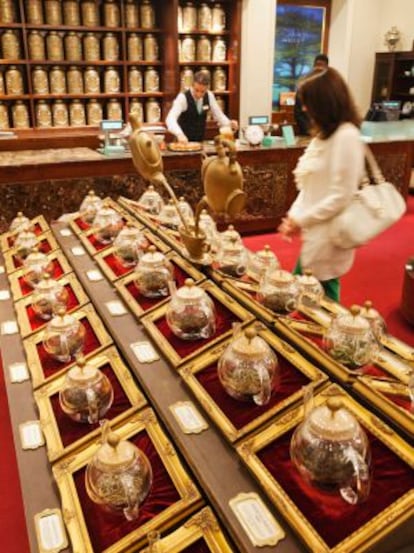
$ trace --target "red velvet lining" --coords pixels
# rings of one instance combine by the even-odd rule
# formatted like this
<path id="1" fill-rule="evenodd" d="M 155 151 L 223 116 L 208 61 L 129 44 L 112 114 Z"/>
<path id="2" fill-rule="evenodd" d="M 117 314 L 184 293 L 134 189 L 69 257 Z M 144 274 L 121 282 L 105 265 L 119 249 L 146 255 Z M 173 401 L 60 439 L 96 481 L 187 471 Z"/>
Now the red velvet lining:
<path id="1" fill-rule="evenodd" d="M 77 218 L 75 218 L 74 221 L 81 231 L 89 229 L 91 226 L 90 224 L 85 222 L 79 217 Z"/>
<path id="2" fill-rule="evenodd" d="M 62 411 L 59 401 L 59 393 L 57 392 L 50 397 L 51 404 L 59 431 L 63 446 L 66 447 L 75 442 L 99 427 L 99 424 L 87 424 L 74 421 Z M 113 404 L 104 417 L 111 420 L 130 408 L 131 404 L 128 398 L 118 380 L 109 362 L 99 369 L 108 377 L 112 385 L 114 394 Z"/>
<path id="3" fill-rule="evenodd" d="M 51 277 L 56 280 L 57 279 L 64 274 L 63 268 L 58 260 L 59 259 L 53 259 L 53 271 Z M 18 278 L 19 285 L 23 296 L 25 296 L 33 292 L 33 288 L 26 283 L 24 276 Z"/>
<path id="4" fill-rule="evenodd" d="M 215 335 L 207 339 L 203 339 L 192 341 L 183 340 L 175 336 L 170 329 L 164 316 L 154 322 L 157 328 L 170 344 L 182 359 L 188 356 L 228 331 L 232 329 L 232 323 L 236 322 L 240 322 L 241 319 L 238 317 L 212 296 L 210 296 L 214 303 L 216 314 L 216 330 Z"/>
<path id="5" fill-rule="evenodd" d="M 32 304 L 26 305 L 26 310 L 31 329 L 33 330 L 37 330 L 47 324 L 48 321 L 44 320 L 37 316 L 33 309 Z M 68 282 L 64 287 L 68 293 L 67 312 L 71 311 L 76 307 L 80 305 L 71 285 Z"/>
<path id="6" fill-rule="evenodd" d="M 111 269 L 116 276 L 123 276 L 130 273 L 134 270 L 134 266 L 128 267 L 124 266 L 116 256 L 112 252 L 106 256 L 102 257 L 105 262 Z"/>
<path id="7" fill-rule="evenodd" d="M 85 467 L 75 472 L 73 476 L 80 503 L 94 552 L 105 550 L 130 533 L 155 517 L 180 499 L 179 495 L 163 463 L 146 431 L 141 431 L 128 440 L 133 443 L 146 454 L 151 464 L 153 472 L 153 484 L 150 492 L 140 508 L 140 514 L 137 520 L 128 522 L 123 516 L 106 512 L 96 504 L 92 502 L 86 492 L 85 485 Z"/>
<path id="8" fill-rule="evenodd" d="M 54 374 L 55 371 L 63 369 L 73 363 L 73 359 L 67 363 L 61 363 L 50 356 L 44 349 L 42 342 L 39 342 L 36 346 L 42 370 L 45 378 L 47 378 Z M 86 332 L 83 354 L 87 355 L 100 347 L 101 345 L 87 317 L 82 317 L 79 321 L 84 325 Z"/>
<path id="9" fill-rule="evenodd" d="M 289 450 L 290 440 L 293 432 L 291 431 L 274 440 L 259 452 L 257 456 L 328 545 L 331 549 L 336 546 L 344 539 L 357 530 L 414 487 L 414 471 L 384 444 L 373 436 L 369 435 L 372 457 L 372 473 L 373 477 L 371 491 L 367 501 L 362 504 L 354 505 L 347 504 L 338 493 L 332 495 L 319 490 L 305 482 L 290 460 Z"/>
<path id="10" fill-rule="evenodd" d="M 44 232 L 40 224 L 38 223 L 37 222 L 31 230 L 35 235 L 39 235 L 43 233 Z M 7 242 L 9 247 L 12 247 L 15 241 L 16 235 L 12 235 L 7 238 Z"/>
<path id="11" fill-rule="evenodd" d="M 391 394 L 384 393 L 383 395 L 393 403 L 402 408 L 410 413 L 412 413 L 411 402 L 409 398 L 408 397 Z"/>
<path id="12" fill-rule="evenodd" d="M 96 251 L 100 251 L 112 245 L 112 243 L 106 244 L 104 244 L 98 241 L 95 236 L 94 234 L 91 234 L 87 236 L 88 241 L 90 242 L 95 249 Z"/>
<path id="13" fill-rule="evenodd" d="M 309 383 L 309 379 L 306 377 L 278 352 L 279 370 L 279 375 L 275 382 L 271 398 L 268 404 L 264 406 L 259 406 L 255 404 L 253 400 L 249 402 L 238 401 L 227 394 L 219 381 L 217 370 L 217 363 L 213 363 L 204 369 L 198 372 L 195 376 L 200 383 L 231 422 L 235 428 L 239 429 L 245 426 L 256 418 L 262 415 L 279 403 L 299 390 L 303 386 Z"/>
<path id="14" fill-rule="evenodd" d="M 39 251 L 46 254 L 50 252 L 52 248 L 48 240 L 46 238 L 38 242 L 38 247 Z M 13 262 L 15 268 L 19 268 L 23 266 L 23 262 L 19 260 L 17 256 L 13 254 L 12 258 Z"/>
<path id="15" fill-rule="evenodd" d="M 139 291 L 138 287 L 134 280 L 125 285 L 126 288 L 134 299 L 139 305 L 144 312 L 156 306 L 166 299 L 168 297 L 149 298 L 141 295 Z M 172 262 L 174 273 L 174 279 L 178 288 L 184 285 L 184 281 L 189 277 L 188 273 L 186 272 L 174 262 Z"/>
<path id="16" fill-rule="evenodd" d="M 198 540 L 181 550 L 181 553 L 208 553 L 211 551 L 206 542 L 204 538 L 199 538 Z"/>

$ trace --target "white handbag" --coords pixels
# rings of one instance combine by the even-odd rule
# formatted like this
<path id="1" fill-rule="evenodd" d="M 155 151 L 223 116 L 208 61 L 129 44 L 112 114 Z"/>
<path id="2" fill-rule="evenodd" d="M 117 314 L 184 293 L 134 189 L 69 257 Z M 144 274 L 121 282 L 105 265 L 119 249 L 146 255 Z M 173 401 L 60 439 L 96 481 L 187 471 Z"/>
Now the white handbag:
<path id="1" fill-rule="evenodd" d="M 333 218 L 329 227 L 330 239 L 335 246 L 345 249 L 359 247 L 378 235 L 400 219 L 406 210 L 406 202 L 393 184 L 386 182 L 370 149 L 366 145 L 365 155 L 371 175 L 372 183 L 367 173 L 365 175 L 359 189 L 353 197 L 351 202 L 337 216 Z"/>

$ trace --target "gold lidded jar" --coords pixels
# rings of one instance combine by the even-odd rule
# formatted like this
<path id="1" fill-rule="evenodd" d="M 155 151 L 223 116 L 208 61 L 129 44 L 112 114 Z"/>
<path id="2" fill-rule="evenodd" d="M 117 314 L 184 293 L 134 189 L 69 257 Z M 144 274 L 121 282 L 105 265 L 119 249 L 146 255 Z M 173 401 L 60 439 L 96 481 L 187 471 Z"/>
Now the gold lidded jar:
<path id="1" fill-rule="evenodd" d="M 5 130 L 10 128 L 10 124 L 8 112 L 7 105 L 0 101 L 0 128 L 1 130 Z"/>
<path id="2" fill-rule="evenodd" d="M 213 72 L 212 81 L 212 87 L 214 91 L 218 91 L 221 92 L 227 90 L 227 75 L 225 69 L 221 67 L 216 67 Z"/>
<path id="3" fill-rule="evenodd" d="M 81 23 L 80 15 L 79 4 L 78 0 L 63 0 L 63 16 L 64 24 L 68 26 L 79 26 Z"/>
<path id="4" fill-rule="evenodd" d="M 120 79 L 118 71 L 112 66 L 110 66 L 105 69 L 104 76 L 104 93 L 120 93 Z"/>
<path id="5" fill-rule="evenodd" d="M 92 32 L 87 32 L 83 39 L 83 43 L 84 57 L 85 61 L 100 61 L 100 41 L 98 35 Z"/>
<path id="6" fill-rule="evenodd" d="M 45 44 L 43 35 L 39 31 L 33 30 L 28 35 L 28 42 L 29 56 L 31 60 L 46 60 Z"/>
<path id="7" fill-rule="evenodd" d="M 62 94 L 66 93 L 66 78 L 65 71 L 59 66 L 53 66 L 49 72 L 50 90 L 51 94 Z"/>
<path id="8" fill-rule="evenodd" d="M 135 270 L 135 283 L 141 295 L 145 297 L 152 298 L 167 297 L 169 294 L 169 289 L 174 277 L 174 270 L 170 261 L 166 258 L 164 254 L 156 250 L 155 246 L 150 246 L 147 251 L 139 260 Z"/>
<path id="9" fill-rule="evenodd" d="M 212 61 L 215 62 L 222 62 L 226 61 L 227 52 L 227 48 L 226 43 L 224 39 L 220 37 L 215 37 L 213 41 L 212 50 Z"/>
<path id="10" fill-rule="evenodd" d="M 48 128 L 52 127 L 52 115 L 49 103 L 44 100 L 39 100 L 36 104 L 35 112 L 36 114 L 36 126 L 42 128 Z"/>
<path id="11" fill-rule="evenodd" d="M 82 25 L 89 27 L 94 27 L 100 24 L 98 11 L 97 2 L 89 0 L 84 0 L 81 4 Z"/>
<path id="12" fill-rule="evenodd" d="M 182 26 L 183 32 L 191 32 L 197 30 L 197 9 L 193 2 L 186 2 L 182 9 Z"/>
<path id="13" fill-rule="evenodd" d="M 48 60 L 53 61 L 60 61 L 64 60 L 64 53 L 63 42 L 61 34 L 55 31 L 50 31 L 46 38 L 47 50 Z"/>
<path id="14" fill-rule="evenodd" d="M 83 103 L 79 100 L 76 99 L 71 101 L 69 108 L 70 124 L 72 126 L 85 126 L 86 124 L 85 111 Z"/>
<path id="15" fill-rule="evenodd" d="M 155 13 L 154 8 L 150 0 L 142 0 L 140 7 L 140 18 L 141 28 L 146 29 L 153 29 L 155 26 Z"/>
<path id="16" fill-rule="evenodd" d="M 158 92 L 160 87 L 160 82 L 159 75 L 157 70 L 150 66 L 145 70 L 144 81 L 144 88 L 145 92 Z"/>
<path id="17" fill-rule="evenodd" d="M 136 117 L 139 122 L 142 123 L 144 122 L 144 112 L 142 102 L 140 102 L 137 98 L 133 98 L 130 103 L 129 109 L 131 114 L 135 114 Z"/>
<path id="18" fill-rule="evenodd" d="M 107 114 L 107 118 L 111 120 L 123 120 L 122 107 L 120 102 L 116 99 L 110 99 L 107 104 L 106 110 Z"/>
<path id="19" fill-rule="evenodd" d="M 152 34 L 150 33 L 145 35 L 144 40 L 144 59 L 147 61 L 157 61 L 159 58 L 159 50 L 157 38 Z"/>
<path id="20" fill-rule="evenodd" d="M 43 10 L 42 6 L 43 4 L 42 0 L 26 0 L 25 5 L 25 11 L 27 23 L 35 25 L 39 25 L 44 23 Z"/>
<path id="21" fill-rule="evenodd" d="M 83 81 L 83 77 L 82 70 L 77 66 L 70 66 L 67 72 L 67 86 L 69 94 L 83 94 L 84 88 Z"/>
<path id="22" fill-rule="evenodd" d="M 212 49 L 210 40 L 207 36 L 203 35 L 197 40 L 197 52 L 196 56 L 198 61 L 203 62 L 211 62 L 211 53 Z"/>
<path id="23" fill-rule="evenodd" d="M 119 45 L 118 40 L 114 33 L 109 32 L 104 35 L 103 40 L 103 59 L 107 61 L 115 61 L 119 60 Z"/>
<path id="24" fill-rule="evenodd" d="M 87 124 L 91 126 L 98 126 L 103 118 L 103 112 L 101 103 L 96 99 L 89 99 L 87 106 Z"/>
<path id="25" fill-rule="evenodd" d="M 46 69 L 42 66 L 35 66 L 32 72 L 32 85 L 34 94 L 49 94 L 49 86 L 48 75 Z"/>
<path id="26" fill-rule="evenodd" d="M 67 363 L 83 350 L 85 340 L 86 332 L 85 328 L 81 322 L 74 316 L 66 313 L 65 308 L 61 306 L 57 309 L 57 313 L 48 323 L 44 332 L 43 346 L 47 353 L 60 362 Z"/>
<path id="27" fill-rule="evenodd" d="M 14 2 L 11 0 L 0 0 L 0 23 L 5 24 L 12 23 L 16 22 L 16 14 L 14 8 Z"/>
<path id="28" fill-rule="evenodd" d="M 194 74 L 193 70 L 189 67 L 184 67 L 182 71 L 180 76 L 181 86 L 182 89 L 187 89 L 191 88 L 192 85 L 194 80 Z"/>
<path id="29" fill-rule="evenodd" d="M 45 14 L 46 24 L 51 25 L 62 25 L 62 21 L 61 0 L 45 0 L 44 2 Z"/>
<path id="30" fill-rule="evenodd" d="M 41 319 L 49 321 L 60 307 L 66 309 L 68 301 L 69 295 L 64 285 L 50 277 L 50 273 L 45 270 L 42 274 L 40 272 L 36 285 L 33 286 L 35 289 L 33 294 L 31 303 L 34 313 Z M 30 255 L 29 255 L 25 262 L 29 259 Z"/>
<path id="31" fill-rule="evenodd" d="M 141 93 L 143 90 L 143 76 L 141 71 L 135 66 L 131 66 L 128 71 L 128 92 L 135 93 Z"/>
<path id="32" fill-rule="evenodd" d="M 139 9 L 136 0 L 127 0 L 125 7 L 125 22 L 127 28 L 139 28 Z"/>
<path id="33" fill-rule="evenodd" d="M 100 93 L 100 78 L 98 70 L 92 66 L 88 66 L 84 73 L 84 89 L 86 94 Z"/>
<path id="34" fill-rule="evenodd" d="M 127 45 L 127 53 L 129 61 L 143 61 L 143 41 L 141 36 L 135 33 L 128 34 Z"/>
<path id="35" fill-rule="evenodd" d="M 12 122 L 14 128 L 29 128 L 30 126 L 29 119 L 29 115 L 27 105 L 23 101 L 19 100 L 15 102 L 12 108 Z"/>
<path id="36" fill-rule="evenodd" d="M 104 26 L 112 28 L 119 27 L 120 25 L 120 10 L 117 2 L 113 0 L 105 0 L 103 7 L 103 20 Z"/>
<path id="37" fill-rule="evenodd" d="M 203 31 L 210 31 L 212 26 L 212 12 L 210 6 L 204 2 L 199 5 L 198 10 L 198 30 Z"/>
<path id="38" fill-rule="evenodd" d="M 145 105 L 145 116 L 146 122 L 151 123 L 158 123 L 161 119 L 161 110 L 159 102 L 153 98 L 149 98 Z"/>
<path id="39" fill-rule="evenodd" d="M 180 53 L 179 57 L 181 62 L 194 62 L 196 57 L 196 46 L 194 38 L 190 36 L 185 36 L 180 43 Z"/>
<path id="40" fill-rule="evenodd" d="M 8 60 L 15 60 L 20 59 L 21 55 L 21 51 L 19 37 L 16 31 L 8 29 L 1 36 L 1 44 L 2 58 Z"/>
<path id="41" fill-rule="evenodd" d="M 215 3 L 212 8 L 212 14 L 211 31 L 216 32 L 220 32 L 226 30 L 226 15 L 225 11 L 223 7 L 220 3 Z"/>
<path id="42" fill-rule="evenodd" d="M 5 79 L 6 89 L 8 95 L 20 95 L 24 93 L 23 79 L 22 74 L 19 69 L 15 65 L 11 65 L 6 71 L 5 75 Z"/>
<path id="43" fill-rule="evenodd" d="M 82 48 L 81 39 L 79 33 L 71 31 L 72 32 L 67 33 L 64 39 L 65 51 L 65 59 L 69 61 L 82 61 Z"/>
<path id="44" fill-rule="evenodd" d="M 69 116 L 67 106 L 62 100 L 58 99 L 53 104 L 52 109 L 53 127 L 65 127 L 69 126 Z"/>

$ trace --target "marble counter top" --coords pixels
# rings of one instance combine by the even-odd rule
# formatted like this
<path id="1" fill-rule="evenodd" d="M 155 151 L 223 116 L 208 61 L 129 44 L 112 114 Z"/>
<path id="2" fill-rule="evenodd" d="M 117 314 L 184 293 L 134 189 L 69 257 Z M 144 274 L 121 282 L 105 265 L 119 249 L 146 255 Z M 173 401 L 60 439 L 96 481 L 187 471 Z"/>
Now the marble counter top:
<path id="1" fill-rule="evenodd" d="M 0 167 L 13 166 L 17 167 L 27 165 L 39 165 L 51 163 L 74 162 L 93 161 L 105 159 L 101 154 L 87 147 L 78 147 L 76 148 L 67 148 L 53 149 L 33 150 L 11 151 L 0 152 Z"/>

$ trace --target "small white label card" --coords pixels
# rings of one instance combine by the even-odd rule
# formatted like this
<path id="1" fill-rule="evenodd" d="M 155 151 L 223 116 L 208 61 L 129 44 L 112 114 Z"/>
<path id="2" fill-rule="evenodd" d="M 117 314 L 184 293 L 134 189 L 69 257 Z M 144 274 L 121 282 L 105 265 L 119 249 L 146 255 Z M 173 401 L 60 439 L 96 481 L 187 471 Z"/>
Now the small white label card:
<path id="1" fill-rule="evenodd" d="M 73 255 L 76 256 L 81 256 L 85 255 L 86 251 L 85 250 L 82 246 L 76 246 L 71 249 Z"/>
<path id="2" fill-rule="evenodd" d="M 155 361 L 159 360 L 159 356 L 155 350 L 150 342 L 146 341 L 141 341 L 130 344 L 130 346 L 134 353 L 140 363 L 151 363 Z"/>
<path id="3" fill-rule="evenodd" d="M 88 280 L 92 282 L 96 282 L 100 281 L 104 278 L 102 273 L 98 270 L 97 269 L 93 269 L 86 272 L 86 273 Z"/>
<path id="4" fill-rule="evenodd" d="M 2 289 L 4 290 L 0 290 L 0 301 L 4 301 L 10 299 L 10 292 L 8 290 Z"/>
<path id="5" fill-rule="evenodd" d="M 73 235 L 72 231 L 68 228 L 64 228 L 59 231 L 61 236 L 66 237 L 71 236 Z"/>
<path id="6" fill-rule="evenodd" d="M 17 362 L 9 365 L 9 369 L 10 379 L 12 383 L 18 383 L 23 382 L 29 379 L 29 375 L 28 368 L 25 362 Z"/>
<path id="7" fill-rule="evenodd" d="M 113 300 L 115 301 L 110 301 L 105 304 L 109 312 L 112 316 L 119 316 L 123 315 L 127 313 L 127 311 L 124 305 L 121 301 L 117 300 Z"/>
<path id="8" fill-rule="evenodd" d="M 5 269 L 3 265 L 0 265 L 0 274 L 4 274 L 5 273 Z"/>
<path id="9" fill-rule="evenodd" d="M 184 433 L 189 434 L 197 434 L 209 428 L 208 425 L 195 406 L 191 401 L 180 401 L 169 406 L 169 408 L 172 412 Z"/>
<path id="10" fill-rule="evenodd" d="M 35 420 L 31 421 L 28 421 L 19 425 L 20 437 L 23 450 L 32 449 L 36 449 L 44 445 L 45 443 L 43 434 L 39 420 Z"/>
<path id="11" fill-rule="evenodd" d="M 1 334 L 4 335 L 10 335 L 15 334 L 19 332 L 18 323 L 14 320 L 10 320 L 8 321 L 4 321 L 1 325 Z"/>
<path id="12" fill-rule="evenodd" d="M 268 509 L 260 497 L 256 493 L 251 492 L 247 493 L 240 493 L 229 501 L 229 505 L 254 546 L 258 547 L 269 546 L 275 546 L 280 541 L 285 538 L 285 532 Z"/>
<path id="13" fill-rule="evenodd" d="M 56 553 L 67 548 L 68 546 L 68 541 L 63 520 L 61 511 L 58 509 L 48 509 L 36 514 L 34 518 L 37 539 L 40 553 Z"/>

